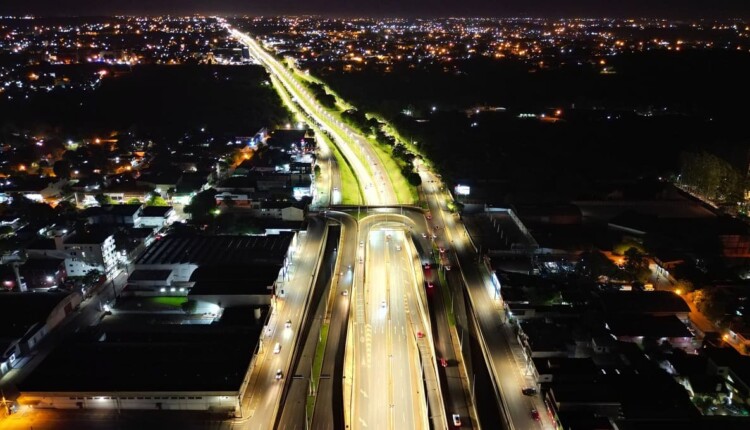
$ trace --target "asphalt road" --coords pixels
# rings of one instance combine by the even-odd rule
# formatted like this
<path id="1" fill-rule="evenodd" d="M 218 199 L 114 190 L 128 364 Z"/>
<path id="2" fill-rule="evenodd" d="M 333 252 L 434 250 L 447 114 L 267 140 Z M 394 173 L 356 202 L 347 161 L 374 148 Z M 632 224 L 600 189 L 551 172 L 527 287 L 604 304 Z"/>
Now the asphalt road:
<path id="1" fill-rule="evenodd" d="M 333 269 L 338 253 L 337 248 L 339 244 L 340 230 L 339 226 L 330 226 L 321 263 L 312 293 L 307 321 L 300 326 L 299 340 L 301 344 L 301 348 L 293 359 L 291 378 L 287 378 L 287 386 L 281 402 L 281 408 L 275 428 L 279 428 L 291 430 L 306 428 L 306 403 L 310 385 L 312 368 L 321 328 L 325 315 L 326 304 L 332 279 L 336 278 L 333 274 Z"/>
<path id="2" fill-rule="evenodd" d="M 475 251 L 469 241 L 467 232 L 460 220 L 446 209 L 446 195 L 440 190 L 441 184 L 438 178 L 425 170 L 421 170 L 424 191 L 433 217 L 433 225 L 437 225 L 438 244 L 444 247 L 453 270 L 461 270 L 484 343 L 488 349 L 491 359 L 489 365 L 491 372 L 499 386 L 499 393 L 504 407 L 508 414 L 513 428 L 522 429 L 555 428 L 540 396 L 526 397 L 520 391 L 531 381 L 522 371 L 515 358 L 509 342 L 515 342 L 504 327 L 504 315 L 489 275 L 480 269 Z M 539 410 L 541 421 L 534 420 L 531 413 L 532 409 Z"/>
<path id="3" fill-rule="evenodd" d="M 356 337 L 358 358 L 354 389 L 354 428 L 384 427 L 394 429 L 406 428 L 411 429 L 422 428 L 426 421 L 423 390 L 417 377 L 419 362 L 416 354 L 415 333 L 408 313 L 415 312 L 410 303 L 411 289 L 415 282 L 411 270 L 411 262 L 404 251 L 404 235 L 399 224 L 386 224 L 379 228 L 367 228 L 363 226 L 360 232 L 360 253 L 366 252 L 363 298 L 364 312 L 364 325 L 359 320 L 356 329 L 360 331 Z"/>
<path id="4" fill-rule="evenodd" d="M 364 197 L 367 204 L 397 204 L 396 196 L 386 171 L 380 163 L 372 148 L 358 132 L 342 122 L 321 106 L 309 92 L 298 82 L 281 62 L 264 50 L 256 40 L 247 35 L 227 26 L 228 30 L 239 40 L 247 46 L 252 56 L 260 62 L 282 85 L 309 118 L 313 119 L 318 126 L 329 133 L 348 162 L 362 185 Z"/>
<path id="5" fill-rule="evenodd" d="M 339 253 L 339 265 L 338 276 L 334 279 L 331 294 L 328 337 L 322 363 L 321 376 L 318 387 L 312 424 L 312 428 L 318 430 L 344 428 L 343 392 L 344 358 L 350 305 L 349 296 L 354 280 L 354 270 L 358 264 L 356 260 L 358 228 L 355 218 L 343 213 L 335 214 L 329 213 L 328 216 L 337 220 L 342 223 L 342 246 Z"/>
<path id="6" fill-rule="evenodd" d="M 323 221 L 312 218 L 304 238 L 300 242 L 294 256 L 291 276 L 285 288 L 286 296 L 278 298 L 275 312 L 271 317 L 267 332 L 262 335 L 262 351 L 258 357 L 243 399 L 242 410 L 243 417 L 249 417 L 244 428 L 261 430 L 274 428 L 274 424 L 278 410 L 283 387 L 288 377 L 295 343 L 300 341 L 296 332 L 301 325 L 303 314 L 310 292 L 316 266 L 321 255 L 325 228 Z M 275 343 L 280 343 L 281 347 L 279 354 L 272 353 Z M 281 380 L 276 380 L 275 376 L 277 369 L 282 369 L 283 376 Z M 284 328 L 286 320 L 291 320 L 291 329 Z"/>

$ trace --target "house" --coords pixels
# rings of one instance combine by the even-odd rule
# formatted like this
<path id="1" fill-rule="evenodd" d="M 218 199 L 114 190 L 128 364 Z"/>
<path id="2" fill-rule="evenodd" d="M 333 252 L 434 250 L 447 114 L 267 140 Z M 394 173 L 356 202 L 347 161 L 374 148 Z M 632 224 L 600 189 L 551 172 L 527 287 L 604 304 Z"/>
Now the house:
<path id="1" fill-rule="evenodd" d="M 141 210 L 140 223 L 140 227 L 149 227 L 158 230 L 168 225 L 170 220 L 175 214 L 174 208 L 170 206 L 146 206 Z"/>
<path id="2" fill-rule="evenodd" d="M 69 180 L 44 177 L 14 177 L 12 178 L 5 178 L 0 181 L 0 203 L 5 203 L 9 202 L 13 194 L 19 194 L 30 200 L 37 202 L 49 201 L 58 199 L 62 194 L 62 190 Z"/>
<path id="3" fill-rule="evenodd" d="M 690 309 L 682 297 L 669 291 L 656 291 L 650 292 L 628 291 L 616 291 L 602 294 L 601 298 L 604 310 L 610 315 L 617 314 L 635 314 L 640 313 L 655 316 L 675 316 L 686 324 L 689 318 Z"/>
<path id="4" fill-rule="evenodd" d="M 88 208 L 84 211 L 84 215 L 88 220 L 89 224 L 129 227 L 139 227 L 141 223 L 142 204 L 119 204 L 117 205 L 106 205 L 98 207 L 92 207 Z"/>

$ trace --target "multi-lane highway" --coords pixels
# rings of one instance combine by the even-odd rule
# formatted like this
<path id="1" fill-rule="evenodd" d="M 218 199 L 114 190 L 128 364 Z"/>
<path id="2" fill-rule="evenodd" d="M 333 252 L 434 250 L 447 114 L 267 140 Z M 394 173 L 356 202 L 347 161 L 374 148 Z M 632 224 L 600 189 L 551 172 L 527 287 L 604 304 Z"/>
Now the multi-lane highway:
<path id="1" fill-rule="evenodd" d="M 410 327 L 406 312 L 410 303 L 397 284 L 406 282 L 391 265 L 400 260 L 386 244 L 392 243 L 381 230 L 360 229 L 359 236 L 363 246 L 357 252 L 354 276 L 365 280 L 361 288 L 353 287 L 352 307 L 354 322 L 352 336 L 357 364 L 354 380 L 352 426 L 366 427 L 387 417 L 386 426 L 414 428 L 419 425 L 417 397 L 409 401 L 393 402 L 393 360 L 408 364 L 415 353 L 415 345 L 406 334 Z M 440 181 L 429 172 L 422 170 L 423 186 L 433 218 L 431 229 L 437 236 L 437 245 L 447 250 L 442 262 L 460 272 L 467 289 L 470 304 L 478 323 L 481 341 L 496 388 L 499 406 L 507 418 L 509 427 L 526 429 L 552 427 L 541 398 L 523 396 L 520 391 L 528 383 L 514 359 L 508 334 L 503 325 L 503 315 L 492 280 L 477 262 L 477 255 L 462 224 L 446 207 L 447 196 L 439 188 Z M 319 105 L 309 93 L 279 61 L 263 49 L 256 41 L 232 29 L 233 35 L 248 46 L 252 55 L 268 69 L 281 91 L 285 91 L 315 125 L 329 134 L 352 168 L 361 185 L 365 202 L 370 205 L 384 205 L 397 203 L 391 184 L 386 173 L 366 140 Z M 457 401 L 453 408 L 466 407 L 463 411 L 468 412 L 465 390 L 459 391 L 456 381 L 460 381 L 460 375 L 447 367 L 441 378 L 447 383 L 452 379 L 453 385 L 446 398 Z M 450 358 L 455 347 L 446 341 L 452 334 L 444 329 L 445 321 L 438 316 L 437 347 L 443 358 Z M 412 370 L 407 374 L 397 375 L 402 395 L 410 395 L 418 389 L 413 380 L 419 373 Z M 532 416 L 532 408 L 540 411 L 541 419 L 536 421 Z M 388 359 L 373 360 L 373 350 Z M 441 298 L 434 303 L 437 310 L 444 305 Z M 386 414 L 378 413 L 382 409 L 379 405 L 387 406 Z M 412 404 L 409 410 L 397 405 Z M 424 394 L 418 400 L 424 402 Z M 454 290 L 462 287 L 454 285 Z"/>
<path id="2" fill-rule="evenodd" d="M 500 407 L 504 410 L 509 420 L 509 427 L 517 429 L 554 428 L 553 422 L 546 412 L 546 408 L 540 396 L 525 397 L 521 392 L 528 382 L 515 359 L 509 343 L 516 341 L 509 334 L 504 325 L 505 318 L 492 280 L 477 262 L 477 254 L 471 243 L 467 232 L 461 220 L 448 210 L 446 204 L 447 197 L 439 179 L 429 171 L 421 169 L 420 173 L 423 180 L 423 187 L 433 218 L 433 225 L 437 226 L 438 245 L 445 249 L 449 260 L 461 272 L 482 337 L 481 341 L 486 348 L 490 359 L 489 368 L 497 386 L 497 394 L 501 399 Z M 539 412 L 540 419 L 536 421 L 532 416 L 533 408 Z"/>
<path id="3" fill-rule="evenodd" d="M 264 50 L 257 41 L 245 34 L 227 26 L 232 35 L 248 47 L 250 54 L 264 66 L 274 78 L 292 98 L 304 112 L 307 118 L 313 121 L 315 125 L 328 133 L 332 138 L 352 168 L 360 183 L 367 204 L 393 204 L 398 203 L 392 185 L 386 172 L 375 153 L 366 140 L 353 129 L 322 107 L 307 90 L 295 79 L 293 75 L 280 61 Z"/>
<path id="4" fill-rule="evenodd" d="M 393 429 L 407 428 L 412 429 L 424 428 L 427 422 L 424 392 L 419 375 L 419 361 L 416 349 L 416 330 L 411 318 L 421 318 L 414 305 L 415 283 L 412 264 L 405 251 L 405 237 L 401 225 L 396 223 L 363 230 L 360 245 L 367 254 L 364 285 L 361 298 L 364 309 L 364 321 L 357 321 L 357 331 L 364 336 L 354 341 L 358 343 L 359 357 L 354 385 L 355 397 L 354 404 L 355 428 L 379 427 Z"/>
<path id="5" fill-rule="evenodd" d="M 295 332 L 301 325 L 311 289 L 313 278 L 312 274 L 316 273 L 325 237 L 325 224 L 322 220 L 311 219 L 307 232 L 301 239 L 292 260 L 292 268 L 283 288 L 285 292 L 284 297 L 278 298 L 269 322 L 268 329 L 261 337 L 262 349 L 256 360 L 242 403 L 242 417 L 247 420 L 250 429 L 273 429 L 285 380 L 288 376 L 292 356 L 298 337 Z M 282 373 L 281 379 L 276 379 L 276 374 L 279 369 Z M 278 353 L 273 352 L 277 342 L 280 346 Z M 290 321 L 290 328 L 286 327 L 286 321 Z"/>

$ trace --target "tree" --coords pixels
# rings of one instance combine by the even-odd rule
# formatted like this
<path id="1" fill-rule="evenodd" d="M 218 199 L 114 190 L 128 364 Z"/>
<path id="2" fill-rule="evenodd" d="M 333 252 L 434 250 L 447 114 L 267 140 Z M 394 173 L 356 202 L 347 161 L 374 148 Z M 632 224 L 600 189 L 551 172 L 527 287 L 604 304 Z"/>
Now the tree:
<path id="1" fill-rule="evenodd" d="M 598 250 L 593 250 L 582 254 L 577 266 L 577 270 L 586 276 L 597 278 L 604 276 L 608 278 L 615 278 L 620 273 L 618 268 L 608 257 Z"/>
<path id="2" fill-rule="evenodd" d="M 193 220 L 204 221 L 211 219 L 213 211 L 217 208 L 216 199 L 217 190 L 210 188 L 200 192 L 193 197 L 190 203 L 184 208 L 184 212 L 190 214 Z"/>
<path id="3" fill-rule="evenodd" d="M 56 161 L 53 165 L 53 171 L 55 175 L 60 178 L 66 179 L 70 178 L 71 172 L 71 165 L 69 161 L 63 159 Z"/>
<path id="4" fill-rule="evenodd" d="M 102 194 L 98 194 L 95 196 L 95 200 L 102 206 L 107 205 L 111 205 L 115 203 L 112 198 L 106 195 Z"/>
<path id="5" fill-rule="evenodd" d="M 162 207 L 169 206 L 169 203 L 160 195 L 156 193 L 153 193 L 146 202 L 146 206 L 160 206 Z"/>

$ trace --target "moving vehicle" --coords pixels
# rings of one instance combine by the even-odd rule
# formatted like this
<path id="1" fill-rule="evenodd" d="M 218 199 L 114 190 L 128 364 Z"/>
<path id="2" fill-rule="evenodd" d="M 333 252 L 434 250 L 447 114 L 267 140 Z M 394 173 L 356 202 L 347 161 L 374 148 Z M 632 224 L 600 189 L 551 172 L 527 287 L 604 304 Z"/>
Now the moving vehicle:
<path id="1" fill-rule="evenodd" d="M 382 300 L 380 306 L 381 308 L 385 309 L 387 306 L 386 301 L 384 300 Z"/>
<path id="2" fill-rule="evenodd" d="M 343 296 L 348 296 L 348 290 L 343 290 L 342 293 Z"/>
<path id="3" fill-rule="evenodd" d="M 285 322 L 285 327 L 286 329 L 290 329 L 292 324 L 290 319 Z"/>
<path id="4" fill-rule="evenodd" d="M 279 354 L 281 349 L 281 345 L 278 341 L 274 346 L 273 353 L 275 354 Z"/>
<path id="5" fill-rule="evenodd" d="M 396 245 L 396 249 L 397 251 L 401 251 L 401 247 L 400 245 Z"/>
<path id="6" fill-rule="evenodd" d="M 532 409 L 531 411 L 531 415 L 534 420 L 539 421 L 541 420 L 539 412 L 535 409 Z"/>
<path id="7" fill-rule="evenodd" d="M 275 374 L 275 379 L 278 380 L 282 379 L 283 375 L 282 370 L 278 368 Z"/>
<path id="8" fill-rule="evenodd" d="M 527 387 L 522 389 L 522 393 L 527 396 L 532 396 L 536 394 L 537 392 L 535 388 L 531 387 Z"/>
<path id="9" fill-rule="evenodd" d="M 454 426 L 457 427 L 461 427 L 461 422 L 460 415 L 458 414 L 453 414 L 452 417 L 452 421 Z"/>
<path id="10" fill-rule="evenodd" d="M 446 368 L 448 365 L 447 360 L 444 358 L 440 358 L 440 363 L 442 367 Z"/>

